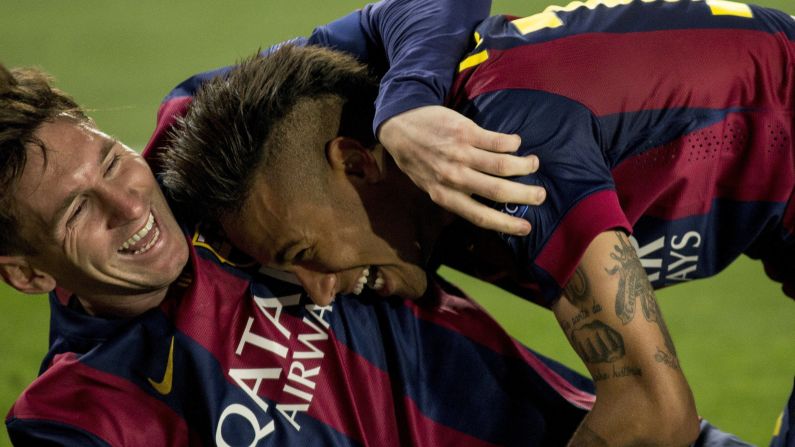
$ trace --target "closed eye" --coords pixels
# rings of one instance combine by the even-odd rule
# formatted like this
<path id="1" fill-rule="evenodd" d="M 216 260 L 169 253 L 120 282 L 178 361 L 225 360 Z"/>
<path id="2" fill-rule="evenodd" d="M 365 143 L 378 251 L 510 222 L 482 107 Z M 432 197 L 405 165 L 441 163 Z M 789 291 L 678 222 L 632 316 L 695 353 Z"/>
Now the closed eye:
<path id="1" fill-rule="evenodd" d="M 72 226 L 77 219 L 84 210 L 86 205 L 86 199 L 82 199 L 74 209 L 70 215 L 66 223 L 67 226 Z"/>
<path id="2" fill-rule="evenodd" d="M 115 168 L 118 164 L 118 160 L 121 158 L 119 154 L 115 154 L 108 165 L 105 171 L 105 175 L 107 175 L 111 173 Z"/>
<path id="3" fill-rule="evenodd" d="M 273 258 L 275 265 L 284 266 L 288 266 L 304 262 L 311 258 L 312 253 L 311 246 L 307 246 L 305 241 L 296 240 L 285 244 L 284 248 L 278 251 Z M 304 248 L 299 248 L 303 246 Z"/>
<path id="4" fill-rule="evenodd" d="M 292 260 L 292 263 L 296 263 L 306 261 L 309 257 L 309 248 L 305 248 L 296 253 Z"/>

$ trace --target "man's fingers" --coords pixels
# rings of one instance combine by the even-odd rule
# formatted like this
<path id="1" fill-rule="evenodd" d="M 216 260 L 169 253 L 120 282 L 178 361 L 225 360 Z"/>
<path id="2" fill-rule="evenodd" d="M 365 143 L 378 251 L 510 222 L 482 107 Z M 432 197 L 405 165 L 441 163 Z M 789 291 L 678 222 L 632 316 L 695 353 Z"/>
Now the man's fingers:
<path id="1" fill-rule="evenodd" d="M 514 217 L 491 208 L 476 201 L 469 196 L 460 192 L 448 188 L 445 192 L 439 194 L 435 199 L 439 205 L 460 216 L 477 226 L 482 228 L 512 235 L 523 236 L 528 234 L 531 229 L 530 223 L 522 218 Z"/>
<path id="2" fill-rule="evenodd" d="M 525 205 L 540 205 L 546 199 L 546 191 L 541 187 L 533 185 L 528 185 L 510 180 L 488 175 L 469 169 L 462 169 L 457 171 L 457 175 L 449 175 L 448 180 L 448 187 L 467 193 L 474 194 L 499 203 L 511 203 Z"/>
<path id="3" fill-rule="evenodd" d="M 521 139 L 518 135 L 512 134 L 506 134 L 485 130 L 475 124 L 468 129 L 464 138 L 471 146 L 488 151 L 504 153 L 511 153 L 517 151 L 521 143 Z"/>
<path id="4" fill-rule="evenodd" d="M 508 154 L 498 154 L 476 149 L 461 150 L 463 152 L 459 158 L 460 162 L 471 169 L 500 177 L 528 175 L 537 171 L 540 164 L 538 157 L 535 155 L 519 156 Z"/>

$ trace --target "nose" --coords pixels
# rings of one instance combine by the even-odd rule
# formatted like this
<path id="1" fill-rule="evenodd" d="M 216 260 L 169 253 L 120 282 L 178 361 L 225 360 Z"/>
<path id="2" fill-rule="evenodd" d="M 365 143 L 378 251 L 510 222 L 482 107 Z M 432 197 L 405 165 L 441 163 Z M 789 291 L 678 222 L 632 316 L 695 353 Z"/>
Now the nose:
<path id="1" fill-rule="evenodd" d="M 326 306 L 332 303 L 334 299 L 337 279 L 335 274 L 318 272 L 299 266 L 294 266 L 293 271 L 301 284 L 307 292 L 314 303 L 321 306 Z"/>
<path id="2" fill-rule="evenodd" d="M 107 213 L 108 225 L 111 229 L 128 223 L 132 221 L 140 219 L 142 215 L 147 209 L 141 195 L 132 188 L 127 188 L 114 184 L 110 184 L 98 191 L 99 198 Z"/>

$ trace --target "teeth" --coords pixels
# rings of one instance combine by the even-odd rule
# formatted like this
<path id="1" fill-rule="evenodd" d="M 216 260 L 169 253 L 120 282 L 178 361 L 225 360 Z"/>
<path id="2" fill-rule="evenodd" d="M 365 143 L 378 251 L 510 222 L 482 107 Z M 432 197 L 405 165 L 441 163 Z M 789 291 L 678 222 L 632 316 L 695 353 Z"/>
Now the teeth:
<path id="1" fill-rule="evenodd" d="M 363 291 L 364 287 L 367 283 L 369 274 L 369 266 L 362 271 L 360 276 L 357 280 L 357 283 L 352 292 L 355 295 L 359 295 Z"/>
<path id="2" fill-rule="evenodd" d="M 383 288 L 385 281 L 380 270 L 376 270 L 375 278 L 370 278 L 367 284 L 371 289 L 375 290 L 379 290 Z"/>
<path id="3" fill-rule="evenodd" d="M 384 285 L 385 281 L 380 271 L 377 272 L 377 277 L 373 286 L 374 291 L 375 290 L 380 290 Z"/>
<path id="4" fill-rule="evenodd" d="M 126 241 L 122 245 L 121 250 L 127 250 L 136 243 L 142 239 L 147 236 L 154 226 L 154 216 L 150 211 L 149 217 L 146 224 L 139 231 L 134 234 Z M 149 249 L 157 239 L 159 235 L 159 229 L 158 231 L 153 239 L 143 247 L 135 251 L 136 254 L 141 253 Z"/>
<path id="5" fill-rule="evenodd" d="M 134 254 L 140 254 L 145 252 L 149 250 L 157 241 L 159 239 L 160 231 L 159 229 L 155 229 L 155 232 L 153 237 L 151 241 L 146 244 L 145 246 L 140 249 L 135 251 Z"/>

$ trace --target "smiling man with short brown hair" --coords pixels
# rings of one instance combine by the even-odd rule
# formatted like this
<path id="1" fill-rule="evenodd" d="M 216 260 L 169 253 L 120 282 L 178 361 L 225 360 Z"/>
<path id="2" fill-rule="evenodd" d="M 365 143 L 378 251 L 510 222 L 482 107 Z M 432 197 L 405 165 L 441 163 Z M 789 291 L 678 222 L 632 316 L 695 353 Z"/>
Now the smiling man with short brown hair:
<path id="1" fill-rule="evenodd" d="M 0 125 L 6 130 L 0 143 L 3 156 L 18 162 L 3 164 L 6 182 L 4 201 L 11 223 L 2 230 L 9 238 L 0 253 L 0 272 L 7 283 L 26 293 L 46 293 L 59 286 L 74 292 L 89 313 L 123 316 L 137 315 L 159 304 L 187 262 L 188 252 L 184 237 L 148 165 L 139 154 L 98 130 L 69 97 L 49 86 L 44 75 L 28 69 L 10 73 L 4 70 L 5 89 L 0 100 Z M 30 104 L 45 104 L 31 113 Z"/>

